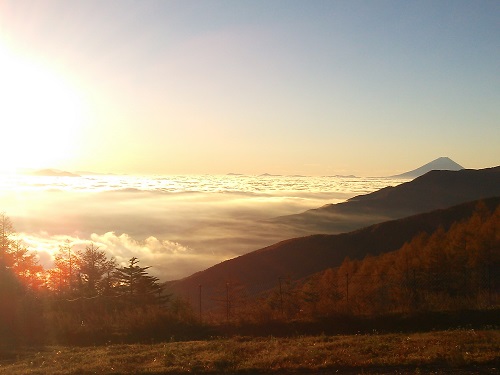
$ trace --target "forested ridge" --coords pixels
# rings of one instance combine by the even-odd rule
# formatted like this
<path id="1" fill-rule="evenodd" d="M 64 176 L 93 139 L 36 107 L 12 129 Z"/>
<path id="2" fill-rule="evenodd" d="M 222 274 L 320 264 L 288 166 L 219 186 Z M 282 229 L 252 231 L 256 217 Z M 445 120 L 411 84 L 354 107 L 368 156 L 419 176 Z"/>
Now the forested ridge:
<path id="1" fill-rule="evenodd" d="M 225 325 L 257 324 L 264 325 L 274 322 L 316 321 L 333 316 L 374 317 L 390 314 L 406 314 L 441 311 L 480 310 L 493 310 L 498 307 L 500 279 L 500 205 L 492 210 L 479 200 L 472 215 L 446 229 L 442 227 L 432 233 L 421 233 L 407 242 L 398 250 L 358 260 L 345 259 L 341 265 L 293 282 L 285 276 L 278 278 L 275 289 L 257 296 L 247 293 L 249 286 L 241 283 L 236 279 L 227 280 L 214 299 L 214 307 L 207 311 L 194 301 L 188 302 L 166 292 L 158 279 L 148 273 L 149 267 L 140 265 L 140 260 L 134 257 L 125 265 L 119 265 L 94 243 L 89 242 L 86 247 L 75 250 L 70 242 L 62 242 L 54 258 L 54 267 L 46 270 L 38 263 L 35 251 L 27 248 L 17 235 L 10 219 L 4 213 L 0 217 L 0 333 L 0 344 L 71 343 L 87 344 L 114 341 L 135 341 L 199 336 Z M 200 303 L 202 290 L 200 285 Z"/>
<path id="2" fill-rule="evenodd" d="M 306 280 L 297 286 L 296 291 L 304 296 L 309 314 L 328 314 L 334 311 L 349 311 L 353 313 L 367 315 L 400 312 L 490 308 L 498 303 L 500 258 L 500 205 L 492 212 L 480 201 L 470 219 L 454 223 L 447 231 L 442 227 L 430 234 L 423 232 L 405 244 L 398 250 L 374 256 L 368 255 L 362 260 L 353 260 L 346 258 L 340 267 L 322 272 Z"/>
<path id="3" fill-rule="evenodd" d="M 440 227 L 432 233 L 422 232 L 414 237 L 397 250 L 368 255 L 361 259 L 351 259 L 347 256 L 339 267 L 330 268 L 299 280 L 284 275 L 276 279 L 276 287 L 256 298 L 249 293 L 252 286 L 243 284 L 236 278 L 228 280 L 225 287 L 220 287 L 217 295 L 213 299 L 217 302 L 211 316 L 234 321 L 264 322 L 271 319 L 291 321 L 320 319 L 337 316 L 376 317 L 391 314 L 418 314 L 427 312 L 474 311 L 494 310 L 498 307 L 500 294 L 500 204 L 491 210 L 480 200 L 469 218 L 453 223 L 448 229 Z"/>

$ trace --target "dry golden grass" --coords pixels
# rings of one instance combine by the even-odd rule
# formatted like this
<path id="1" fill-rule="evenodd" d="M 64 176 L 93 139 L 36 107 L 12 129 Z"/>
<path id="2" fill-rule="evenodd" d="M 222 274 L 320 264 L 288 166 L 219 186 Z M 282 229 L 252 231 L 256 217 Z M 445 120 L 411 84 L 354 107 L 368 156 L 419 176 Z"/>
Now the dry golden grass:
<path id="1" fill-rule="evenodd" d="M 260 338 L 238 337 L 186 342 L 173 342 L 153 344 L 117 345 L 90 347 L 48 347 L 18 351 L 4 349 L 0 364 L 0 374 L 18 375 L 23 374 L 134 374 L 243 373 L 247 374 L 262 373 L 331 373 L 337 370 L 341 373 L 393 374 L 398 373 L 497 373 L 500 353 L 500 330 L 456 330 L 424 333 L 402 334 L 381 334 L 342 336 L 307 336 L 291 338 L 278 338 L 274 337 Z"/>

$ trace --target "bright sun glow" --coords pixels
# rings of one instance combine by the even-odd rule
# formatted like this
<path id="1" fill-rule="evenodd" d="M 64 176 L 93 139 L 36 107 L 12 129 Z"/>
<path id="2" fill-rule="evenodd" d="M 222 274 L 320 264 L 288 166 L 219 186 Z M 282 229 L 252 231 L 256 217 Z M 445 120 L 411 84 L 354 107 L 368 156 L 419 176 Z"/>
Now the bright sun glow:
<path id="1" fill-rule="evenodd" d="M 12 172 L 22 168 L 41 168 L 56 167 L 72 157 L 81 131 L 85 121 L 85 112 L 83 102 L 77 91 L 68 84 L 61 76 L 40 64 L 18 56 L 0 44 L 0 120 L 1 138 L 0 157 L 2 161 L 0 165 L 0 172 Z"/>

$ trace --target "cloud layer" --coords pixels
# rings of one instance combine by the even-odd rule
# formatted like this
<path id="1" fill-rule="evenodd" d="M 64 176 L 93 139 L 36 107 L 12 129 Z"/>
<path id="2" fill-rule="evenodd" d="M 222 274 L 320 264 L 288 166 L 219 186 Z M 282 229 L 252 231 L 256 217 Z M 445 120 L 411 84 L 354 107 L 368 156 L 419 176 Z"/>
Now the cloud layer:
<path id="1" fill-rule="evenodd" d="M 38 251 L 41 263 L 51 268 L 53 254 L 66 239 L 74 244 L 75 249 L 84 248 L 91 240 L 122 264 L 135 255 L 143 266 L 151 266 L 150 272 L 164 280 L 180 278 L 225 260 L 288 238 L 304 234 L 285 227 L 265 223 L 264 219 L 300 212 L 329 203 L 337 203 L 358 193 L 366 193 L 393 181 L 364 179 L 268 177 L 264 178 L 226 177 L 183 177 L 177 180 L 163 178 L 109 177 L 45 179 L 26 180 L 24 185 L 4 186 L 0 193 L 1 208 L 12 220 L 16 228 L 30 248 Z"/>

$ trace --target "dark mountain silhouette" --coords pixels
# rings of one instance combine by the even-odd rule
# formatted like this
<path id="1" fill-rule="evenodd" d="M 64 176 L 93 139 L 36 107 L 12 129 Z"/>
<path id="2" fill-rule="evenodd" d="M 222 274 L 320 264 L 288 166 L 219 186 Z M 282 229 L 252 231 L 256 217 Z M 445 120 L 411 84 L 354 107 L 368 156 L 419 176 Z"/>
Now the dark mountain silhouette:
<path id="1" fill-rule="evenodd" d="M 347 233 L 332 235 L 314 235 L 286 240 L 221 263 L 183 279 L 167 283 L 167 288 L 176 294 L 191 298 L 193 302 L 197 301 L 200 285 L 203 291 L 205 307 L 209 307 L 227 283 L 236 283 L 245 287 L 246 292 L 249 296 L 277 287 L 279 278 L 283 277 L 298 280 L 331 267 L 338 267 L 347 255 L 352 259 L 361 259 L 368 254 L 375 255 L 399 249 L 405 243 L 421 232 L 432 233 L 441 226 L 446 230 L 454 223 L 465 219 L 471 216 L 478 203 L 477 200 L 448 208 L 385 222 Z M 490 210 L 494 210 L 500 203 L 500 196 L 482 200 Z"/>
<path id="2" fill-rule="evenodd" d="M 418 168 L 411 171 L 406 172 L 402 174 L 391 176 L 391 178 L 410 178 L 412 179 L 420 176 L 432 170 L 450 170 L 454 171 L 464 169 L 463 167 L 447 157 L 440 157 Z"/>
<path id="3" fill-rule="evenodd" d="M 475 170 L 464 169 L 456 171 L 433 170 L 413 180 L 394 187 L 387 187 L 372 193 L 354 197 L 342 203 L 326 205 L 320 208 L 309 210 L 299 214 L 284 216 L 268 220 L 268 222 L 281 225 L 284 230 L 293 231 L 299 235 L 318 233 L 342 233 L 385 221 L 448 207 L 465 202 L 489 197 L 500 196 L 500 167 Z"/>
<path id="4" fill-rule="evenodd" d="M 359 178 L 358 176 L 354 175 L 340 175 L 336 174 L 338 175 L 324 176 L 326 177 L 343 178 Z"/>

